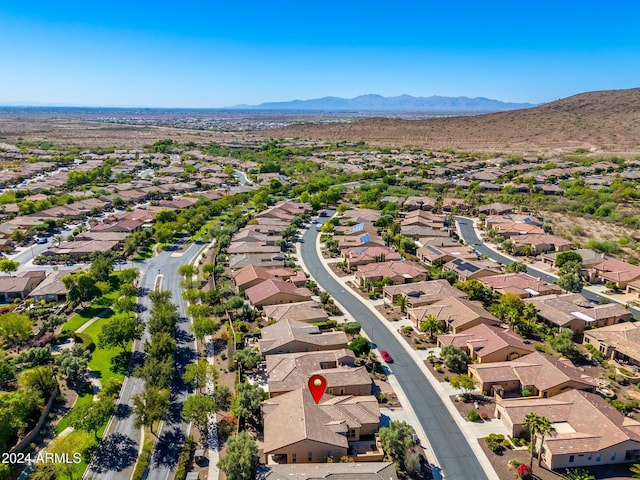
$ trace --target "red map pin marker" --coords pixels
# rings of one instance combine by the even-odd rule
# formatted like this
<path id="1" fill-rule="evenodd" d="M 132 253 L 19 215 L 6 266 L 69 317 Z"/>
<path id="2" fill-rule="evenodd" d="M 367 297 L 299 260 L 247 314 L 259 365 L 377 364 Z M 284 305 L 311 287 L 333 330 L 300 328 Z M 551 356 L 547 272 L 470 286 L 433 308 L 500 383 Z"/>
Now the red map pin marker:
<path id="1" fill-rule="evenodd" d="M 318 404 L 323 395 L 325 391 L 327 386 L 327 382 L 325 378 L 321 375 L 316 374 L 316 375 L 311 376 L 308 382 L 308 386 L 315 401 Z"/>

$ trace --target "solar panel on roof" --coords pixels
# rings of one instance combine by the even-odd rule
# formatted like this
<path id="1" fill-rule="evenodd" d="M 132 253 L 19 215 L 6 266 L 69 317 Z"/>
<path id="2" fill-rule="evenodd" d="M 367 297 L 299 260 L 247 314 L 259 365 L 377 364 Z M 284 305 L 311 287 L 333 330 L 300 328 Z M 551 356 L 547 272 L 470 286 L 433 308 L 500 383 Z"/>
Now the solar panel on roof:
<path id="1" fill-rule="evenodd" d="M 476 265 L 459 258 L 452 261 L 457 267 L 459 271 L 467 271 L 473 273 L 481 269 Z"/>
<path id="2" fill-rule="evenodd" d="M 366 233 L 366 234 L 360 237 L 360 241 L 363 242 L 369 242 L 371 240 L 370 237 L 369 233 Z"/>
<path id="3" fill-rule="evenodd" d="M 529 217 L 525 217 L 523 220 L 524 223 L 528 223 L 532 222 L 532 219 Z"/>
<path id="4" fill-rule="evenodd" d="M 364 223 L 360 223 L 360 224 L 355 225 L 352 230 L 353 233 L 356 233 L 362 231 L 364 227 Z"/>
<path id="5" fill-rule="evenodd" d="M 434 247 L 430 245 L 427 245 L 426 248 L 432 252 L 438 255 L 441 255 L 439 254 L 443 253 Z"/>
<path id="6" fill-rule="evenodd" d="M 366 247 L 359 247 L 355 249 L 355 253 L 357 254 L 361 254 L 362 253 L 366 250 Z"/>

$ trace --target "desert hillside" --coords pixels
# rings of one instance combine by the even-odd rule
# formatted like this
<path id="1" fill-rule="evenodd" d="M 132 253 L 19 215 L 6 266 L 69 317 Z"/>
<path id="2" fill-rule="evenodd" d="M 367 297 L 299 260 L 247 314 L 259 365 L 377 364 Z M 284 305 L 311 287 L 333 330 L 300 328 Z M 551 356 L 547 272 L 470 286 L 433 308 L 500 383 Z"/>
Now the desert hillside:
<path id="1" fill-rule="evenodd" d="M 293 125 L 278 131 L 264 132 L 273 137 L 281 136 L 340 141 L 352 141 L 363 140 L 372 144 L 401 146 L 411 145 L 437 149 L 494 152 L 513 152 L 549 154 L 570 151 L 580 148 L 585 148 L 595 152 L 632 155 L 640 154 L 640 89 L 635 89 L 592 92 L 580 94 L 533 108 L 468 117 L 457 117 L 416 120 L 405 120 L 381 118 L 365 119 L 346 124 L 315 125 L 311 124 Z"/>

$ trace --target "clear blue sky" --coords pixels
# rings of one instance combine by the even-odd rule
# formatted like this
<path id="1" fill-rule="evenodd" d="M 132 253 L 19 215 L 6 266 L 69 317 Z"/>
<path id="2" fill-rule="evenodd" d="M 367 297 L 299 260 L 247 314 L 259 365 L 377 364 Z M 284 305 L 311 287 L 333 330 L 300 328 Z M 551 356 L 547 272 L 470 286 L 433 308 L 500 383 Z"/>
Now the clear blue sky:
<path id="1" fill-rule="evenodd" d="M 636 0 L 603 2 L 585 0 L 473 1 L 418 0 L 410 1 L 272 1 L 235 0 L 182 1 L 110 0 L 58 1 L 0 0 L 0 104 L 38 103 L 60 105 L 176 107 L 218 107 L 329 96 L 352 97 L 363 94 L 431 96 L 483 96 L 504 101 L 545 102 L 585 91 L 639 87 L 640 80 L 640 3 Z"/>

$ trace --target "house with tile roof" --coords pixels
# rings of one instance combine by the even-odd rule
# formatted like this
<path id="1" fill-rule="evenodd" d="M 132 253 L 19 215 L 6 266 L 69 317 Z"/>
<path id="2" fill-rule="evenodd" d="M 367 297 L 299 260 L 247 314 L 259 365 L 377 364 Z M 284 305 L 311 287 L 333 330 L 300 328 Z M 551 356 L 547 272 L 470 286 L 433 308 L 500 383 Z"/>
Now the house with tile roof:
<path id="1" fill-rule="evenodd" d="M 384 262 L 373 263 L 359 266 L 355 276 L 355 282 L 360 287 L 364 286 L 365 282 L 369 281 L 374 282 L 382 281 L 383 278 L 390 278 L 394 285 L 426 280 L 428 273 L 427 269 L 415 262 L 409 261 L 386 261 Z"/>
<path id="2" fill-rule="evenodd" d="M 458 275 L 458 279 L 462 281 L 474 279 L 478 280 L 487 276 L 498 275 L 502 273 L 500 265 L 495 262 L 488 260 L 467 260 L 463 258 L 457 258 L 442 265 L 443 271 L 453 271 Z"/>
<path id="3" fill-rule="evenodd" d="M 434 303 L 445 298 L 450 297 L 467 298 L 466 294 L 460 290 L 451 286 L 447 280 L 441 279 L 436 280 L 419 282 L 397 285 L 383 286 L 383 297 L 386 302 L 394 304 L 400 296 L 406 297 L 406 304 L 407 308 L 413 308 Z"/>
<path id="4" fill-rule="evenodd" d="M 603 354 L 604 358 L 614 360 L 626 364 L 640 366 L 640 325 L 635 322 L 624 322 L 616 324 L 594 329 L 585 330 L 583 334 L 583 344 L 592 346 Z"/>
<path id="5" fill-rule="evenodd" d="M 273 279 L 280 279 L 286 281 L 295 276 L 297 274 L 293 269 L 284 267 L 275 267 L 271 268 L 258 265 L 249 265 L 233 272 L 232 274 L 234 282 L 238 291 L 246 290 L 266 280 Z"/>
<path id="6" fill-rule="evenodd" d="M 591 303 L 582 295 L 574 293 L 557 295 L 548 295 L 524 299 L 524 303 L 532 303 L 536 308 L 538 318 L 552 326 L 557 327 L 569 328 L 576 334 L 582 333 L 586 327 L 595 328 L 614 324 L 630 320 L 632 316 L 631 312 L 618 303 L 612 303 L 600 305 Z"/>
<path id="7" fill-rule="evenodd" d="M 300 352 L 323 351 L 328 350 L 347 349 L 348 339 L 345 333 L 341 331 L 321 333 L 317 326 L 306 323 L 293 320 L 281 320 L 280 322 L 264 327 L 261 332 L 261 338 L 258 342 L 258 346 L 261 352 L 265 355 Z"/>
<path id="8" fill-rule="evenodd" d="M 509 329 L 484 324 L 480 324 L 459 333 L 439 335 L 437 341 L 439 348 L 448 345 L 454 345 L 466 351 L 473 362 L 484 363 L 510 361 L 533 352 L 531 345 L 524 342 L 522 338 Z"/>
<path id="9" fill-rule="evenodd" d="M 484 285 L 494 290 L 499 294 L 513 293 L 517 295 L 521 298 L 525 298 L 556 294 L 562 294 L 562 290 L 559 286 L 531 276 L 525 273 L 512 273 L 485 277 L 479 280 Z"/>
<path id="10" fill-rule="evenodd" d="M 628 284 L 635 281 L 640 280 L 640 266 L 632 265 L 630 263 L 620 260 L 612 258 L 609 258 L 599 264 L 595 264 L 592 268 L 594 272 L 596 281 L 599 281 L 605 283 L 609 281 L 614 283 L 618 289 L 625 290 Z"/>
<path id="11" fill-rule="evenodd" d="M 391 261 L 395 260 L 397 261 L 401 260 L 400 254 L 390 247 L 384 246 L 363 246 L 345 249 L 342 253 L 342 257 L 347 264 L 348 268 L 352 268 L 361 265 L 378 262 Z"/>
<path id="12" fill-rule="evenodd" d="M 251 287 L 245 290 L 245 295 L 251 306 L 258 308 L 269 305 L 307 301 L 311 300 L 312 292 L 306 288 L 297 287 L 292 283 L 286 282 L 277 278 L 270 278 Z"/>
<path id="13" fill-rule="evenodd" d="M 375 442 L 375 435 L 379 428 L 380 420 L 380 412 L 377 400 L 374 396 L 334 396 L 325 394 L 317 405 L 306 386 L 263 402 L 262 406 L 264 430 L 264 454 L 270 461 L 264 463 L 319 463 L 326 462 L 328 458 L 337 461 L 355 450 L 356 455 L 351 455 L 355 461 L 381 461 L 385 455 Z M 366 447 L 366 451 L 358 450 L 358 446 Z"/>
<path id="14" fill-rule="evenodd" d="M 45 280 L 46 274 L 45 270 L 39 270 L 35 271 L 23 271 L 15 275 L 4 275 L 0 276 L 0 300 L 3 303 L 11 303 L 15 298 L 25 299 L 39 284 Z"/>
<path id="15" fill-rule="evenodd" d="M 399 480 L 393 462 L 368 462 L 357 463 L 351 462 L 345 463 L 337 462 L 331 463 L 269 465 L 269 471 L 266 475 L 265 480 L 368 480 Z"/>
<path id="16" fill-rule="evenodd" d="M 551 251 L 557 251 L 562 252 L 570 250 L 574 242 L 572 242 L 556 235 L 544 234 L 527 234 L 523 235 L 515 235 L 510 237 L 510 239 L 514 245 L 513 253 L 520 253 L 525 247 L 529 246 L 533 247 L 534 254 L 538 254 Z"/>
<path id="17" fill-rule="evenodd" d="M 309 301 L 275 305 L 268 305 L 264 306 L 262 312 L 263 316 L 267 321 L 278 322 L 284 320 L 292 320 L 309 323 L 325 321 L 328 319 L 328 315 L 316 301 L 312 300 Z"/>
<path id="18" fill-rule="evenodd" d="M 416 255 L 418 256 L 419 260 L 429 265 L 441 265 L 443 264 L 459 258 L 465 260 L 476 261 L 478 257 L 472 248 L 468 246 L 460 244 L 452 247 L 438 247 L 431 245 L 425 245 L 416 250 Z"/>
<path id="19" fill-rule="evenodd" d="M 596 385 L 595 380 L 579 371 L 568 359 L 559 359 L 536 351 L 512 361 L 499 362 L 482 364 L 472 364 L 468 366 L 469 375 L 475 379 L 481 391 L 500 398 L 511 397 L 520 397 L 523 391 L 527 390 L 532 397 L 551 397 L 570 389 L 584 390 L 594 393 Z"/>
<path id="20" fill-rule="evenodd" d="M 355 367 L 355 357 L 352 351 L 345 349 L 338 350 L 309 352 L 300 352 L 285 354 L 274 354 L 266 356 L 266 367 L 268 387 L 268 391 L 271 398 L 296 389 L 305 384 L 312 375 L 320 373 L 327 381 L 326 393 L 330 395 L 371 395 L 372 386 L 371 377 L 364 366 Z"/>
<path id="21" fill-rule="evenodd" d="M 548 468 L 554 470 L 565 468 L 588 467 L 638 461 L 640 457 L 640 421 L 624 416 L 598 395 L 578 390 L 570 390 L 549 398 L 501 399 L 496 403 L 496 417 L 502 421 L 510 431 L 511 436 L 518 436 L 525 430 L 524 423 L 527 414 L 533 412 L 550 419 L 554 431 L 544 436 L 544 443 L 540 444 L 541 438 L 537 438 L 537 450 L 544 465 Z"/>
<path id="22" fill-rule="evenodd" d="M 449 296 L 432 304 L 408 310 L 408 318 L 414 322 L 418 328 L 420 323 L 426 316 L 432 315 L 436 317 L 443 323 L 444 331 L 455 334 L 466 330 L 480 324 L 485 324 L 497 326 L 502 323 L 499 319 L 485 309 L 480 302 L 470 300 L 453 296 Z"/>

